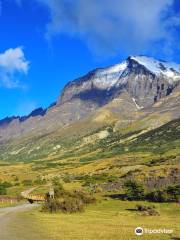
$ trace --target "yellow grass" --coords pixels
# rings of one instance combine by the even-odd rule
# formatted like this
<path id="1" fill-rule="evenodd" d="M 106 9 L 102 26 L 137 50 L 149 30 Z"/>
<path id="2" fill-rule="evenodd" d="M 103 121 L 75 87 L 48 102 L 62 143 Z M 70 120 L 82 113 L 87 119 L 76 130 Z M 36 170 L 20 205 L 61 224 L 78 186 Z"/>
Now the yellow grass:
<path id="1" fill-rule="evenodd" d="M 88 207 L 84 213 L 70 214 L 54 214 L 42 213 L 36 210 L 31 213 L 21 213 L 19 216 L 22 222 L 21 228 L 26 229 L 27 233 L 34 231 L 34 233 L 38 232 L 39 236 L 35 239 L 42 239 L 42 235 L 44 240 L 128 240 L 139 239 L 134 233 L 134 229 L 139 226 L 144 228 L 157 229 L 161 228 L 172 229 L 174 231 L 171 235 L 166 234 L 155 234 L 151 235 L 145 234 L 139 238 L 146 240 L 166 240 L 180 237 L 179 226 L 180 217 L 178 208 L 176 204 L 155 204 L 157 209 L 160 213 L 160 216 L 145 216 L 135 211 L 126 210 L 129 209 L 133 209 L 138 202 L 128 202 L 116 200 L 108 200 Z M 27 229 L 29 222 L 32 222 Z M 146 205 L 151 203 L 142 203 Z M 17 227 L 15 231 L 19 231 Z"/>

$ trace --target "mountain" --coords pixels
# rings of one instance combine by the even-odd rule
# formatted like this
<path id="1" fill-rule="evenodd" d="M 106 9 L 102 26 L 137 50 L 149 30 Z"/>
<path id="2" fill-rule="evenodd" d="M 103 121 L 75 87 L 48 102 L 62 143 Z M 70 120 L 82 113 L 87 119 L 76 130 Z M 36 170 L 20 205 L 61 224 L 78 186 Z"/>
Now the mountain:
<path id="1" fill-rule="evenodd" d="M 60 98 L 57 103 L 62 104 L 73 99 L 79 98 L 83 100 L 87 100 L 95 102 L 99 107 L 107 103 L 115 97 L 120 95 L 122 91 L 127 91 L 135 100 L 140 107 L 146 107 L 151 105 L 159 99 L 170 94 L 175 87 L 179 84 L 180 78 L 180 65 L 159 61 L 149 58 L 142 56 L 136 56 L 138 57 L 131 56 L 125 61 L 121 63 L 107 68 L 101 69 L 97 69 L 89 73 L 85 76 L 71 82 L 67 84 Z"/>
<path id="2" fill-rule="evenodd" d="M 6 141 L 13 138 L 20 137 L 35 133 L 36 135 L 40 135 L 46 132 L 50 132 L 54 130 L 71 124 L 88 117 L 97 110 L 107 106 L 108 104 L 112 105 L 110 111 L 114 113 L 120 111 L 121 115 L 129 112 L 132 121 L 134 117 L 134 112 L 148 112 L 152 110 L 154 105 L 178 91 L 180 80 L 180 65 L 163 61 L 159 61 L 145 56 L 130 56 L 123 62 L 109 67 L 93 70 L 84 76 L 70 82 L 66 85 L 56 103 L 45 109 L 40 108 L 35 110 L 27 116 L 21 117 L 14 117 L 6 118 L 0 121 L 0 137 L 1 141 Z M 125 117 L 124 121 L 129 119 Z M 119 101 L 117 106 L 117 101 Z"/>
<path id="3" fill-rule="evenodd" d="M 38 109 L 33 110 L 29 115 L 20 117 L 21 116 L 17 116 L 7 117 L 1 120 L 0 121 L 0 127 L 2 127 L 6 126 L 15 120 L 19 120 L 17 121 L 22 122 L 26 120 L 31 117 L 42 116 L 44 116 L 46 112 L 47 109 L 40 108 L 36 108 Z"/>
<path id="4" fill-rule="evenodd" d="M 93 70 L 84 76 L 68 83 L 55 103 L 51 104 L 47 109 L 38 108 L 27 116 L 6 118 L 0 121 L 0 175 L 3 180 L 16 183 L 14 179 L 19 179 L 20 184 L 25 180 L 49 180 L 56 176 L 64 179 L 77 182 L 82 184 L 97 183 L 107 190 L 120 189 L 125 179 L 136 179 L 143 182 L 147 188 L 154 188 L 179 183 L 180 131 L 180 65 L 156 60 L 143 56 L 130 56 L 124 62 L 105 68 Z"/>

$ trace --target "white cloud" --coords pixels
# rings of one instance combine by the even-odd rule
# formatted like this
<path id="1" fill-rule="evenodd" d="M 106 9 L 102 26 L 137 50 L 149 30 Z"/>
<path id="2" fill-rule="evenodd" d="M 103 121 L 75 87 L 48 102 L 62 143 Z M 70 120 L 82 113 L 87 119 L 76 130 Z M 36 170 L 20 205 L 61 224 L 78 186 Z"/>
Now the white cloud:
<path id="1" fill-rule="evenodd" d="M 18 71 L 22 72 L 27 73 L 29 64 L 26 60 L 24 56 L 24 53 L 21 47 L 18 47 L 14 49 L 11 48 L 5 51 L 4 53 L 0 54 L 0 66 L 7 69 L 7 70 L 12 72 L 14 71 Z"/>
<path id="2" fill-rule="evenodd" d="M 82 40 L 86 43 L 93 53 L 97 55 L 107 56 L 120 53 L 127 54 L 133 54 L 160 53 L 161 56 L 166 55 L 170 55 L 177 51 L 177 47 L 179 43 L 176 27 L 180 26 L 180 13 L 174 11 L 174 3 L 179 0 L 33 0 L 47 8 L 49 15 L 49 22 L 47 22 L 47 26 L 46 37 L 50 40 L 54 35 L 61 34 L 66 34 L 72 37 L 80 38 Z M 27 0 L 12 0 L 21 3 L 25 2 Z"/>
<path id="3" fill-rule="evenodd" d="M 29 67 L 29 63 L 25 58 L 24 53 L 22 47 L 18 47 L 16 48 L 11 48 L 7 50 L 3 53 L 0 53 L 0 86 L 6 87 L 7 88 L 11 88 L 20 87 L 20 85 L 19 78 L 20 78 L 22 74 L 27 74 L 28 72 Z"/>
<path id="4" fill-rule="evenodd" d="M 104 53 L 111 54 L 122 51 L 124 49 L 126 53 L 140 52 L 146 49 L 155 42 L 160 40 L 169 41 L 172 33 L 171 29 L 174 25 L 174 21 L 169 15 L 172 10 L 174 0 L 110 0 L 112 1 L 104 0 L 45 0 L 36 0 L 47 6 L 50 11 L 50 21 L 47 25 L 47 32 L 46 36 L 50 38 L 54 35 L 64 33 L 74 37 L 78 37 L 86 41 L 90 49 L 94 51 L 98 54 L 102 54 Z"/>

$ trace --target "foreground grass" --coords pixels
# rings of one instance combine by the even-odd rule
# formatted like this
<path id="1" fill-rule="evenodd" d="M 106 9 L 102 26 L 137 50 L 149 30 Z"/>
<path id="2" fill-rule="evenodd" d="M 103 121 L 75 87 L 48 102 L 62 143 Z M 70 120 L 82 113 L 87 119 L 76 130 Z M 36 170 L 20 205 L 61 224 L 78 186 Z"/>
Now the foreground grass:
<path id="1" fill-rule="evenodd" d="M 38 210 L 35 210 L 31 212 L 20 213 L 16 222 L 16 231 L 26 234 L 26 238 L 22 238 L 23 240 L 37 238 L 35 239 L 54 240 L 126 240 L 140 239 L 134 234 L 134 229 L 139 226 L 144 228 L 157 229 L 161 228 L 172 229 L 174 231 L 172 235 L 164 234 L 145 234 L 139 238 L 144 240 L 148 239 L 161 240 L 175 239 L 180 237 L 180 232 L 178 228 L 178 224 L 180 221 L 180 211 L 178 208 L 177 204 L 169 204 L 165 203 L 161 204 L 154 204 L 159 212 L 161 216 L 144 216 L 140 213 L 133 210 L 138 202 L 131 202 L 115 200 L 107 200 L 88 207 L 84 213 L 68 214 L 53 214 L 43 213 Z M 144 204 L 152 205 L 149 203 L 140 202 Z M 20 229 L 18 230 L 17 223 Z M 20 237 L 16 239 L 21 239 Z"/>

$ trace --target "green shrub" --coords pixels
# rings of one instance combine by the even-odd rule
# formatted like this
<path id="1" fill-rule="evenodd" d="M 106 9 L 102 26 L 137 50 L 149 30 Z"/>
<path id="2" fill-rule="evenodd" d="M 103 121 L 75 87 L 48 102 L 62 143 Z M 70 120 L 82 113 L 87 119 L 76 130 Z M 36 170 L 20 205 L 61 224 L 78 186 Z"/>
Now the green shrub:
<path id="1" fill-rule="evenodd" d="M 24 186 L 32 186 L 32 180 L 28 179 L 27 180 L 23 180 L 22 183 Z"/>
<path id="2" fill-rule="evenodd" d="M 140 211 L 147 211 L 148 207 L 148 206 L 137 204 L 139 205 L 136 205 L 137 210 Z"/>
<path id="3" fill-rule="evenodd" d="M 0 195 L 6 195 L 7 193 L 7 188 L 14 186 L 10 183 L 5 181 L 6 182 L 0 182 Z"/>
<path id="4" fill-rule="evenodd" d="M 96 202 L 95 196 L 94 198 L 92 195 L 91 195 L 85 192 L 81 191 L 75 191 L 70 195 L 73 197 L 80 199 L 83 203 L 84 204 L 92 204 Z"/>
<path id="5" fill-rule="evenodd" d="M 19 186 L 21 184 L 19 182 L 15 182 L 14 186 Z"/>
<path id="6" fill-rule="evenodd" d="M 66 191 L 64 189 L 62 183 L 58 180 L 60 179 L 54 179 L 53 182 L 54 194 L 55 198 L 61 197 L 66 194 Z"/>
<path id="7" fill-rule="evenodd" d="M 160 190 L 156 190 L 154 191 L 153 191 L 149 193 L 146 195 L 146 199 L 154 202 L 166 202 L 168 199 L 168 197 L 165 191 Z"/>
<path id="8" fill-rule="evenodd" d="M 87 175 L 86 174 L 83 178 L 84 182 L 83 186 L 89 186 L 100 183 L 109 182 L 113 182 L 117 181 L 118 177 L 116 176 L 112 176 L 111 174 L 111 176 L 105 173 L 101 174 L 96 174 L 91 176 Z"/>
<path id="9" fill-rule="evenodd" d="M 84 205 L 85 205 L 82 200 L 78 197 L 76 197 L 69 195 L 67 195 L 61 198 L 57 198 L 51 199 L 53 198 L 48 198 L 43 206 L 42 210 L 44 211 L 53 212 L 59 212 L 70 213 L 79 212 L 84 210 Z"/>
<path id="10" fill-rule="evenodd" d="M 167 191 L 168 196 L 168 200 L 174 202 L 178 202 L 180 199 L 180 185 L 171 185 L 173 186 L 168 186 L 166 191 Z"/>
<path id="11" fill-rule="evenodd" d="M 44 205 L 43 203 L 42 210 L 43 211 L 47 212 L 45 211 L 50 212 L 52 212 L 50 213 L 55 212 L 56 212 L 60 210 L 60 205 L 58 200 L 56 199 L 54 199 L 48 198 L 45 203 Z"/>
<path id="12" fill-rule="evenodd" d="M 144 193 L 144 189 L 143 185 L 134 181 L 130 180 L 129 180 L 124 183 L 125 194 L 127 199 L 130 200 L 143 200 L 145 195 Z"/>
<path id="13" fill-rule="evenodd" d="M 80 212 L 84 210 L 85 205 L 96 202 L 96 199 L 91 195 L 85 192 L 81 191 L 72 191 L 72 192 L 64 190 L 63 186 L 59 182 L 55 181 L 57 182 L 54 182 L 54 199 L 49 196 L 49 194 L 46 195 L 46 201 L 42 208 L 43 211 L 54 212 L 58 212 L 60 211 L 65 213 L 69 213 Z"/>
<path id="14" fill-rule="evenodd" d="M 150 201 L 159 202 L 178 202 L 180 198 L 180 185 L 171 185 L 166 188 L 162 190 L 156 190 L 151 192 L 146 195 L 146 199 Z"/>
<path id="15" fill-rule="evenodd" d="M 0 195 L 6 195 L 7 194 L 7 190 L 6 189 L 3 185 L 0 185 Z"/>
<path id="16" fill-rule="evenodd" d="M 155 208 L 155 206 L 150 206 L 142 205 L 138 205 L 137 206 L 136 205 L 137 211 L 141 211 L 141 212 L 145 213 L 145 215 L 155 216 L 160 214 L 158 212 Z"/>
<path id="17" fill-rule="evenodd" d="M 66 183 L 71 183 L 72 180 L 70 176 L 66 175 L 65 177 L 64 175 L 63 181 Z"/>
<path id="18" fill-rule="evenodd" d="M 11 183 L 6 181 L 1 183 L 0 184 L 2 185 L 6 188 L 12 187 L 14 185 Z"/>
<path id="19" fill-rule="evenodd" d="M 34 184 L 41 185 L 45 184 L 46 182 L 46 180 L 45 179 L 41 180 L 43 179 L 36 179 L 35 181 L 34 179 Z"/>
<path id="20" fill-rule="evenodd" d="M 80 212 L 84 210 L 84 205 L 83 201 L 79 198 L 71 197 L 67 197 L 63 200 L 65 201 L 60 202 L 60 205 L 59 205 L 62 211 L 62 212 L 67 213 L 69 213 Z"/>

